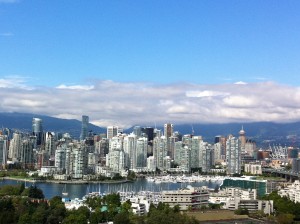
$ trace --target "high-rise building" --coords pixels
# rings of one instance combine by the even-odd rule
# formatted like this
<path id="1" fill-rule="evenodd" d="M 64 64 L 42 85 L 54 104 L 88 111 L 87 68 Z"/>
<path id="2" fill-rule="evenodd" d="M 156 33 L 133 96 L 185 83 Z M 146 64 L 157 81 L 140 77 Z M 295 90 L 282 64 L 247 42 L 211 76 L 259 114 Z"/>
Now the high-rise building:
<path id="1" fill-rule="evenodd" d="M 240 141 L 239 139 L 232 136 L 229 136 L 229 137 L 226 142 L 226 152 L 227 170 L 227 174 L 231 175 L 236 174 L 240 174 L 241 172 L 241 146 Z"/>
<path id="2" fill-rule="evenodd" d="M 137 136 L 133 133 L 131 133 L 131 134 L 125 137 L 124 138 L 124 144 L 125 162 L 125 167 L 127 167 L 129 169 L 135 169 L 136 167 L 136 142 Z"/>
<path id="3" fill-rule="evenodd" d="M 45 137 L 45 150 L 48 155 L 53 156 L 55 155 L 55 144 L 54 133 L 48 132 L 46 132 Z"/>
<path id="4" fill-rule="evenodd" d="M 12 160 L 14 162 L 19 160 L 21 156 L 22 142 L 22 134 L 17 132 L 15 132 L 14 134 L 13 132 L 13 137 L 10 143 L 9 148 L 9 153 L 8 158 Z"/>
<path id="5" fill-rule="evenodd" d="M 147 139 L 146 137 L 142 137 L 137 139 L 136 148 L 136 163 L 135 161 L 136 168 L 143 168 L 147 166 Z"/>
<path id="6" fill-rule="evenodd" d="M 86 140 L 85 139 L 88 135 L 88 131 L 89 117 L 85 115 L 82 115 L 82 122 L 81 133 L 80 138 L 81 142 L 82 140 Z"/>
<path id="7" fill-rule="evenodd" d="M 8 146 L 8 137 L 5 135 L 0 135 L 0 169 L 4 169 L 6 164 L 7 164 L 7 160 Z"/>
<path id="8" fill-rule="evenodd" d="M 164 124 L 164 135 L 167 139 L 171 137 L 173 134 L 173 124 L 167 123 L 168 124 Z"/>
<path id="9" fill-rule="evenodd" d="M 27 140 L 23 140 L 22 145 L 21 156 L 20 161 L 22 164 L 24 168 L 33 168 L 34 166 L 33 146 L 33 142 L 29 140 L 25 139 Z"/>
<path id="10" fill-rule="evenodd" d="M 32 133 L 35 137 L 36 135 L 36 145 L 39 146 L 43 143 L 43 132 L 42 123 L 42 119 L 38 118 L 33 118 L 32 123 Z"/>
<path id="11" fill-rule="evenodd" d="M 117 136 L 118 132 L 118 127 L 116 126 L 108 126 L 107 129 L 107 138 L 110 139 L 116 136 Z"/>
<path id="12" fill-rule="evenodd" d="M 153 141 L 154 135 L 154 128 L 150 127 L 147 127 L 142 130 L 147 136 L 148 140 L 149 141 Z"/>

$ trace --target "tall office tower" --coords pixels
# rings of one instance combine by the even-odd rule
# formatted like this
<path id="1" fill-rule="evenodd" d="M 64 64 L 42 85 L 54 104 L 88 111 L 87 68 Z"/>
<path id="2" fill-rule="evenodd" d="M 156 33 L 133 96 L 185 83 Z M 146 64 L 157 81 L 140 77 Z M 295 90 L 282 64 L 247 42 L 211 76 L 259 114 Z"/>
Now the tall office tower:
<path id="1" fill-rule="evenodd" d="M 157 168 L 159 169 L 163 169 L 163 158 L 167 156 L 167 140 L 165 136 L 161 136 L 163 137 L 155 137 L 153 141 L 153 155 L 156 161 Z"/>
<path id="2" fill-rule="evenodd" d="M 12 160 L 14 162 L 19 160 L 21 156 L 22 140 L 22 134 L 17 132 L 15 132 L 14 134 L 13 132 L 13 137 L 10 143 L 9 148 L 9 153 L 8 158 Z"/>
<path id="3" fill-rule="evenodd" d="M 199 161 L 199 165 L 202 169 L 202 172 L 209 172 L 213 164 L 213 147 L 212 145 L 207 143 L 207 142 L 202 141 L 200 144 Z"/>
<path id="4" fill-rule="evenodd" d="M 118 127 L 116 126 L 108 126 L 107 129 L 107 138 L 110 139 L 116 136 L 117 136 L 118 132 Z"/>
<path id="5" fill-rule="evenodd" d="M 217 136 L 215 136 L 215 143 L 220 143 L 221 151 L 221 159 L 224 160 L 225 160 L 226 156 L 226 137 L 219 135 Z"/>
<path id="6" fill-rule="evenodd" d="M 148 140 L 149 141 L 153 141 L 154 135 L 154 128 L 150 127 L 147 127 L 142 130 L 147 136 Z"/>
<path id="7" fill-rule="evenodd" d="M 241 146 L 240 141 L 239 139 L 232 136 L 229 136 L 226 142 L 226 152 L 227 170 L 227 174 L 231 175 L 236 174 L 240 174 L 241 172 Z"/>
<path id="8" fill-rule="evenodd" d="M 173 124 L 167 123 L 168 124 L 164 124 L 164 135 L 167 141 L 167 156 L 171 156 L 172 152 L 171 151 L 171 146 L 170 137 L 174 136 L 173 135 Z"/>
<path id="9" fill-rule="evenodd" d="M 42 123 L 42 119 L 38 118 L 33 118 L 32 123 L 32 132 L 33 136 L 36 136 L 36 145 L 39 146 L 43 143 L 43 132 Z"/>
<path id="10" fill-rule="evenodd" d="M 135 169 L 136 167 L 136 142 L 137 136 L 133 133 L 131 133 L 131 134 L 125 137 L 124 138 L 124 147 L 123 145 L 124 150 L 125 162 L 124 160 L 125 166 L 129 169 Z"/>
<path id="11" fill-rule="evenodd" d="M 0 135 L 0 170 L 3 169 L 5 169 L 5 167 L 7 163 L 8 146 L 8 137 L 5 135 Z"/>
<path id="12" fill-rule="evenodd" d="M 48 132 L 46 132 L 45 137 L 45 149 L 46 153 L 50 156 L 54 156 L 55 154 L 55 140 L 54 133 Z"/>
<path id="13" fill-rule="evenodd" d="M 147 165 L 147 143 L 148 141 L 146 137 L 142 137 L 138 139 L 137 138 L 136 149 L 136 156 L 135 168 L 145 168 Z"/>
<path id="14" fill-rule="evenodd" d="M 22 141 L 22 146 L 20 162 L 22 163 L 23 168 L 32 168 L 34 167 L 34 163 L 33 146 L 33 142 L 27 139 Z"/>
<path id="15" fill-rule="evenodd" d="M 80 138 L 81 141 L 86 139 L 86 138 L 88 135 L 88 131 L 89 117 L 85 115 L 82 115 L 82 124 Z"/>
<path id="16" fill-rule="evenodd" d="M 242 128 L 239 132 L 239 138 L 241 146 L 241 151 L 245 152 L 243 151 L 245 151 L 246 137 L 246 133 L 243 128 L 243 125 Z"/>

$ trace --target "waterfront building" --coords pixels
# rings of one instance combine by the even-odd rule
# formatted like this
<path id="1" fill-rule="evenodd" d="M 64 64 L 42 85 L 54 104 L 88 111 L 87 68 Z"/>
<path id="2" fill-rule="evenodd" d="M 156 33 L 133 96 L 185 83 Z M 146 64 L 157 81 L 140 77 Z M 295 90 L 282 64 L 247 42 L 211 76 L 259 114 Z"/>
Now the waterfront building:
<path id="1" fill-rule="evenodd" d="M 110 139 L 116 136 L 117 136 L 118 132 L 118 127 L 116 126 L 108 126 L 107 129 L 107 138 Z"/>
<path id="2" fill-rule="evenodd" d="M 151 172 L 154 171 L 156 171 L 156 161 L 154 156 L 149 156 L 147 159 L 147 170 Z"/>
<path id="3" fill-rule="evenodd" d="M 43 143 L 43 134 L 42 119 L 38 118 L 33 118 L 32 123 L 32 132 L 33 136 L 36 136 L 36 145 L 39 146 Z"/>
<path id="4" fill-rule="evenodd" d="M 162 201 L 163 203 L 167 203 L 172 207 L 179 205 L 181 211 L 182 210 L 188 210 L 189 208 L 194 209 L 199 209 L 203 206 L 208 206 L 209 194 L 208 188 L 206 187 L 200 187 L 198 188 L 190 186 L 187 186 L 186 188 L 173 191 L 162 191 L 161 193 L 162 197 Z"/>
<path id="5" fill-rule="evenodd" d="M 125 155 L 123 150 L 113 150 L 115 151 L 110 151 L 106 156 L 106 166 L 110 168 L 113 172 L 115 172 L 119 173 L 126 168 L 125 165 Z"/>
<path id="6" fill-rule="evenodd" d="M 160 136 L 162 137 L 155 137 L 153 141 L 153 155 L 156 161 L 157 168 L 163 170 L 163 160 L 167 155 L 167 140 L 165 136 Z"/>
<path id="7" fill-rule="evenodd" d="M 238 188 L 246 190 L 251 189 L 256 189 L 257 195 L 259 197 L 261 197 L 268 193 L 272 193 L 270 192 L 268 192 L 267 180 L 261 180 L 251 179 L 251 177 L 229 177 L 231 178 L 226 178 L 223 182 L 223 183 L 220 187 L 220 189 L 228 188 L 231 187 Z"/>
<path id="8" fill-rule="evenodd" d="M 200 142 L 199 159 L 199 167 L 203 168 L 202 169 L 202 172 L 209 172 L 213 164 L 213 146 L 206 142 L 202 141 Z"/>
<path id="9" fill-rule="evenodd" d="M 85 115 L 82 115 L 82 123 L 81 130 L 80 139 L 81 141 L 85 140 L 88 135 L 88 131 L 89 117 Z"/>
<path id="10" fill-rule="evenodd" d="M 34 161 L 33 146 L 33 142 L 27 139 L 22 141 L 22 145 L 20 161 L 22 164 L 23 168 L 33 168 L 34 166 Z"/>
<path id="11" fill-rule="evenodd" d="M 57 167 L 59 173 L 65 173 L 66 163 L 66 154 L 67 146 L 66 144 L 62 144 L 58 146 L 55 152 L 55 167 Z"/>
<path id="12" fill-rule="evenodd" d="M 5 169 L 5 167 L 7 163 L 8 146 L 8 137 L 5 135 L 0 135 L 0 169 Z"/>
<path id="13" fill-rule="evenodd" d="M 236 174 L 240 174 L 241 172 L 241 148 L 240 141 L 239 139 L 232 136 L 229 136 L 229 137 L 226 142 L 226 154 L 227 170 L 227 174 L 231 175 Z"/>
<path id="14" fill-rule="evenodd" d="M 125 137 L 124 138 L 124 144 L 123 144 L 125 159 L 125 167 L 127 167 L 129 169 L 135 169 L 137 166 L 136 161 L 137 163 L 137 157 L 136 159 L 137 153 L 137 142 L 136 140 L 137 136 L 133 133 L 132 133 Z"/>
<path id="15" fill-rule="evenodd" d="M 10 140 L 9 151 L 8 158 L 14 162 L 19 161 L 21 156 L 22 142 L 22 134 L 18 132 L 14 132 L 16 133 L 13 133 L 13 137 L 11 141 Z"/>
<path id="16" fill-rule="evenodd" d="M 74 145 L 72 149 L 72 171 L 72 177 L 76 179 L 82 179 L 84 174 L 85 176 L 87 173 L 87 165 L 88 161 L 86 148 L 82 145 L 78 144 L 76 145 Z"/>

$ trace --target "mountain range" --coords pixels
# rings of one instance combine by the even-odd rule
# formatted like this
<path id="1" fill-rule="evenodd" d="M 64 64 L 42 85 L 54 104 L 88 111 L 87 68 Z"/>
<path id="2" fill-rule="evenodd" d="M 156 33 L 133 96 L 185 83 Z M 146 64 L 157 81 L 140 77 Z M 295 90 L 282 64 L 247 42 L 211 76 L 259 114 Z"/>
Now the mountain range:
<path id="1" fill-rule="evenodd" d="M 201 135 L 206 141 L 213 142 L 215 136 L 220 135 L 226 136 L 230 134 L 237 136 L 239 135 L 239 131 L 243 128 L 245 131 L 247 137 L 254 140 L 259 143 L 267 142 L 266 143 L 272 142 L 284 144 L 298 144 L 300 140 L 298 136 L 300 132 L 300 122 L 286 123 L 259 122 L 247 123 L 238 123 L 216 124 L 200 124 L 196 122 L 192 124 L 174 124 L 174 131 L 177 131 L 182 134 L 190 134 Z M 37 117 L 42 119 L 44 131 L 51 131 L 64 133 L 69 132 L 73 138 L 78 138 L 81 130 L 81 121 L 73 119 L 64 119 L 56 118 L 44 115 L 24 113 L 12 113 L 2 112 L 0 115 L 0 125 L 5 128 L 16 129 L 23 131 L 31 131 L 32 123 L 32 118 Z M 89 123 L 89 130 L 90 130 L 97 134 L 102 133 L 106 133 L 106 127 L 99 127 Z M 129 133 L 133 130 L 131 128 L 123 131 Z M 163 130 L 163 125 L 156 127 L 159 129 Z M 139 126 L 143 126 L 143 124 L 139 124 Z"/>

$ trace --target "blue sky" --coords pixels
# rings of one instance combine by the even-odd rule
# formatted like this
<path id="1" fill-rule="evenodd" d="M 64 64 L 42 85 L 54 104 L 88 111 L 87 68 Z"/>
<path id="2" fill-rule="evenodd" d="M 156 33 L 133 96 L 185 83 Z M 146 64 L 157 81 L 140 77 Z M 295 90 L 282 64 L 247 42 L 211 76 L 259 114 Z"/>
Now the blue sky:
<path id="1" fill-rule="evenodd" d="M 188 122 L 191 118 L 193 123 L 206 122 L 241 122 L 264 121 L 287 122 L 300 120 L 300 75 L 300 1 L 258 0 L 247 1 L 223 0 L 171 1 L 146 0 L 108 1 L 92 0 L 87 1 L 59 0 L 46 1 L 30 0 L 0 0 L 0 95 L 4 100 L 0 105 L 0 111 L 31 112 L 66 118 L 80 118 L 83 113 L 89 115 L 92 122 L 99 125 L 113 125 L 128 126 L 147 121 L 154 123 L 169 121 L 181 123 Z"/>
<path id="2" fill-rule="evenodd" d="M 252 82 L 263 80 L 270 80 L 291 85 L 299 84 L 300 58 L 300 1 L 176 1 L 132 1 L 92 1 L 52 1 L 0 0 L 0 77 L 15 76 L 27 77 L 32 84 L 50 86 L 89 83 L 95 79 L 125 82 L 140 82 L 171 83 L 184 81 L 200 84 L 212 84 L 237 81 Z"/>

